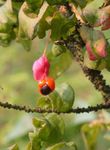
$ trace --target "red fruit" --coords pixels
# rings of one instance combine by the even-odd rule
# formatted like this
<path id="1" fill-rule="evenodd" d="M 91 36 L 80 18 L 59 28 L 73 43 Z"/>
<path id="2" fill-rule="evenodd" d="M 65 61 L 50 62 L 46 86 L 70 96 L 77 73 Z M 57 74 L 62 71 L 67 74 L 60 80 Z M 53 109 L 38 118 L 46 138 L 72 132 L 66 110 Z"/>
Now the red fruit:
<path id="1" fill-rule="evenodd" d="M 51 93 L 55 88 L 55 82 L 53 78 L 49 77 L 45 78 L 45 79 L 40 81 L 38 84 L 39 90 L 42 95 L 47 95 Z"/>

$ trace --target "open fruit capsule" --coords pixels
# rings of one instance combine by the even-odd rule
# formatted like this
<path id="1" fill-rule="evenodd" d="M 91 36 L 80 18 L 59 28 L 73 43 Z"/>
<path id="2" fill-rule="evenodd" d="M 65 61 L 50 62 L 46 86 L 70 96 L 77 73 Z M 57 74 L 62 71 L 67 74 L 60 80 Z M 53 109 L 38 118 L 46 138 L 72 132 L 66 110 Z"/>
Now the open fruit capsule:
<path id="1" fill-rule="evenodd" d="M 38 83 L 39 90 L 42 95 L 47 95 L 51 93 L 55 88 L 55 82 L 53 78 L 49 77 L 46 78 L 42 80 Z"/>

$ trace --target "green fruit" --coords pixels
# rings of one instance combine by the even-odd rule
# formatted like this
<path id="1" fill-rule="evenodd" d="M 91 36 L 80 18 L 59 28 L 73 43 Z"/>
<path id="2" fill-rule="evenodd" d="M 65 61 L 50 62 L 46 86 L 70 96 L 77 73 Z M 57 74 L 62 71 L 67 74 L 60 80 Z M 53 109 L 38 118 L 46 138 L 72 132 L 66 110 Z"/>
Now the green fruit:
<path id="1" fill-rule="evenodd" d="M 59 56 L 60 55 L 64 52 L 66 51 L 66 49 L 63 45 L 59 45 L 53 44 L 52 50 L 52 54 L 55 56 Z"/>

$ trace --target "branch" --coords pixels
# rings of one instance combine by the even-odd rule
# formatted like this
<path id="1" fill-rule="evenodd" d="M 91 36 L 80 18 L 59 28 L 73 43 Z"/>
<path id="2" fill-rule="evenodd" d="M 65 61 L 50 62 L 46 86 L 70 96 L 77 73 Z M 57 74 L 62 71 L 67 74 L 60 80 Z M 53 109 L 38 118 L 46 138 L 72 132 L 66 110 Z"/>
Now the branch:
<path id="1" fill-rule="evenodd" d="M 105 0 L 103 4 L 100 8 L 106 7 L 106 6 L 110 5 L 110 0 Z"/>
<path id="2" fill-rule="evenodd" d="M 82 50 L 83 45 L 84 47 L 84 42 L 82 40 L 78 31 L 79 26 L 81 26 L 81 20 L 79 20 L 76 26 L 76 32 L 72 35 L 67 38 L 67 40 L 63 40 L 63 38 L 61 41 L 57 41 L 56 44 L 60 44 L 67 45 L 65 46 L 69 49 L 73 56 L 79 64 L 81 66 L 82 70 L 84 73 L 87 78 L 88 76 L 88 78 L 92 83 L 97 90 L 100 91 L 103 97 L 105 102 L 106 102 L 110 101 L 110 86 L 108 85 L 106 85 L 106 81 L 103 78 L 103 74 L 102 76 L 101 71 L 90 69 L 84 65 L 84 58 Z M 69 13 L 69 15 L 70 17 L 73 12 L 75 12 L 73 13 L 77 16 L 78 14 L 77 10 L 76 9 L 75 7 L 74 10 L 72 13 L 72 6 L 71 6 L 67 4 L 66 7 Z M 108 2 L 110 2 L 110 0 L 105 0 Z M 78 21 L 78 19 L 76 16 L 77 19 Z"/>
<path id="3" fill-rule="evenodd" d="M 82 48 L 84 45 L 83 41 L 82 40 L 79 35 L 78 31 L 75 31 L 77 32 L 73 35 L 69 37 L 68 38 L 68 39 L 64 41 L 63 39 L 63 44 L 65 44 L 68 49 L 69 49 L 73 56 L 80 65 L 86 77 L 88 77 L 88 78 L 92 83 L 97 90 L 100 91 L 105 101 L 106 102 L 110 100 L 110 86 L 108 85 L 106 85 L 106 81 L 103 78 L 103 74 L 102 76 L 101 71 L 90 69 L 84 65 L 84 57 L 82 52 Z"/>
<path id="4" fill-rule="evenodd" d="M 58 112 L 57 110 L 47 109 L 43 109 L 38 107 L 34 108 L 32 108 L 28 106 L 26 106 L 14 105 L 7 102 L 0 102 L 0 107 L 7 109 L 12 109 L 22 111 L 26 111 L 24 112 L 31 113 L 29 112 L 34 113 L 52 113 L 52 112 L 60 114 L 61 113 L 77 113 L 75 114 L 84 113 L 88 113 L 94 111 L 96 112 L 97 111 L 104 109 L 110 109 L 110 103 L 102 104 L 98 104 L 95 106 L 89 106 L 86 108 L 84 107 L 80 108 L 78 107 L 74 109 L 72 109 L 67 112 Z"/>

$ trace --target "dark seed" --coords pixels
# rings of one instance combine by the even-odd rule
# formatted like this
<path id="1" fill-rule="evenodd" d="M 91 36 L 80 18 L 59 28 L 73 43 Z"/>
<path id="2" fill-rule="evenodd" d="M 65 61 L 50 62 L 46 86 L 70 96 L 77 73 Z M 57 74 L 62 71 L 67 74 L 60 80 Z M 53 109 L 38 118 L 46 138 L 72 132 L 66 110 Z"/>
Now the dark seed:
<path id="1" fill-rule="evenodd" d="M 42 90 L 40 90 L 43 95 L 47 95 L 51 93 L 52 91 L 49 87 L 48 85 L 44 85 L 41 89 Z"/>

